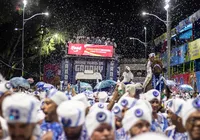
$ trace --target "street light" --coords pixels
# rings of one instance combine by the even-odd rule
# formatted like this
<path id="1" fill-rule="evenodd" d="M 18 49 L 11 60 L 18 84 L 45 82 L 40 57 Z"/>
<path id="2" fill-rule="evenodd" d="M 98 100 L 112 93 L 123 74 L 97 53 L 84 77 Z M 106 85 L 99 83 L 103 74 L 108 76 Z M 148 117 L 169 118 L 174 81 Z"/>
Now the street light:
<path id="1" fill-rule="evenodd" d="M 50 14 L 46 12 L 47 13 L 39 13 L 35 14 L 32 16 L 26 19 L 25 18 L 25 8 L 27 4 L 27 0 L 24 0 L 23 3 L 24 4 L 23 7 L 23 20 L 22 35 L 22 76 L 24 76 L 24 27 L 27 21 L 35 17 L 40 15 L 44 15 L 48 16 Z"/>
<path id="2" fill-rule="evenodd" d="M 145 42 L 144 42 L 137 38 L 131 37 L 129 39 L 134 41 L 135 40 L 139 41 L 139 42 L 145 46 L 145 59 L 146 57 L 146 51 L 147 43 L 145 38 Z M 146 36 L 146 33 L 145 34 Z"/>
<path id="3" fill-rule="evenodd" d="M 168 79 L 170 79 L 170 60 L 171 56 L 170 58 L 171 53 L 170 55 L 171 51 L 170 53 L 171 47 L 171 22 L 170 7 L 170 0 L 165 0 L 165 5 L 166 3 L 165 7 L 164 7 L 167 12 L 167 19 L 166 21 L 161 19 L 161 18 L 154 14 L 151 14 L 146 12 L 142 12 L 143 17 L 144 16 L 147 15 L 153 16 L 160 20 L 161 21 L 166 25 L 167 31 L 167 59 L 168 57 L 167 62 L 167 67 L 168 75 Z"/>

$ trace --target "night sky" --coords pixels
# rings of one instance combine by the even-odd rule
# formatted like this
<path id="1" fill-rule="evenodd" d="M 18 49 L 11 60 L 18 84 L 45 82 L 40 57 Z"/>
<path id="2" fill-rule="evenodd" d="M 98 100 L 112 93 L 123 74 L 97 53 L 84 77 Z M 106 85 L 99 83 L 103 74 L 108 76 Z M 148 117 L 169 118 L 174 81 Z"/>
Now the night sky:
<path id="1" fill-rule="evenodd" d="M 145 25 L 148 30 L 148 41 L 149 41 L 165 32 L 166 28 L 164 24 L 153 17 L 142 17 L 141 15 L 142 11 L 146 11 L 150 13 L 153 13 L 164 19 L 166 18 L 166 12 L 163 7 L 164 7 L 164 0 L 125 0 L 121 1 L 117 0 L 28 0 L 28 5 L 26 13 L 26 18 L 38 12 L 43 12 L 47 11 L 51 14 L 48 18 L 38 17 L 35 19 L 30 21 L 26 26 L 26 35 L 29 36 L 30 41 L 34 33 L 33 31 L 32 31 L 36 24 L 43 24 L 49 28 L 52 28 L 59 31 L 62 31 L 66 29 L 71 33 L 70 35 L 72 36 L 81 29 L 85 28 L 85 35 L 90 36 L 104 36 L 112 38 L 115 38 L 118 45 L 117 53 L 121 54 L 128 57 L 133 57 L 140 58 L 144 56 L 144 46 L 136 42 L 135 45 L 129 39 L 130 36 L 139 38 L 144 41 L 144 31 L 143 29 Z M 11 38 L 12 35 L 20 34 L 13 31 L 14 27 L 20 27 L 21 25 L 22 16 L 17 10 L 23 0 L 1 0 L 0 9 L 0 37 L 1 49 L 5 46 L 6 42 Z M 172 11 L 173 21 L 173 28 L 182 20 L 186 18 L 191 15 L 199 9 L 200 9 L 200 0 L 171 0 L 174 7 L 177 7 Z M 8 20 L 2 24 L 1 18 Z M 149 46 L 149 50 L 153 50 L 153 46 Z"/>

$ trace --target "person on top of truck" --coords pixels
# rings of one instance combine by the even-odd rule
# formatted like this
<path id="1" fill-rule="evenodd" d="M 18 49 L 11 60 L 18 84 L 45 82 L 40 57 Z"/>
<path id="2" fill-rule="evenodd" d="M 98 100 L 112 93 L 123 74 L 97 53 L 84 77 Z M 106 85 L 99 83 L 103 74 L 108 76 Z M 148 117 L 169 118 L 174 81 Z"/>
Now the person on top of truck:
<path id="1" fill-rule="evenodd" d="M 155 56 L 155 53 L 151 53 L 150 52 L 149 57 L 147 64 L 147 75 L 145 80 L 143 84 L 143 88 L 145 88 L 147 86 L 148 82 L 151 78 L 152 76 L 152 72 L 151 65 L 154 60 Z"/>
<path id="2" fill-rule="evenodd" d="M 124 72 L 123 73 L 122 77 L 120 78 L 120 82 L 121 81 L 125 84 L 131 83 L 132 82 L 134 77 L 132 72 L 130 71 L 130 67 L 126 66 L 126 68 Z"/>

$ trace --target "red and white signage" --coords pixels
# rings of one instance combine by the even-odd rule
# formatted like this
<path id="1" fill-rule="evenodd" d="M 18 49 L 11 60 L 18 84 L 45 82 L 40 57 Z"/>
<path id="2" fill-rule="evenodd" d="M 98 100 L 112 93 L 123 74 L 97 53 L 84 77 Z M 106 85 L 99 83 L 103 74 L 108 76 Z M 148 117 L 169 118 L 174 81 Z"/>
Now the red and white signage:
<path id="1" fill-rule="evenodd" d="M 113 46 L 100 45 L 86 44 L 71 44 L 70 42 L 68 50 L 68 54 L 77 55 L 92 56 L 107 57 L 112 57 L 113 55 Z"/>

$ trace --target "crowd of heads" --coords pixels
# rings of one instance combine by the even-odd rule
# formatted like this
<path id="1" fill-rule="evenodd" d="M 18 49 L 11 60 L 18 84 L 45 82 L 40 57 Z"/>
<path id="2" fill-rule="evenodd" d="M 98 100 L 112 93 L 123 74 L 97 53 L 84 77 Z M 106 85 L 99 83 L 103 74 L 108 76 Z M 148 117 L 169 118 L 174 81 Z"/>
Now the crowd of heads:
<path id="1" fill-rule="evenodd" d="M 117 47 L 116 42 L 115 44 L 115 39 L 113 38 L 114 39 L 103 37 L 94 37 L 78 36 L 77 37 L 75 36 L 67 43 L 73 43 L 88 44 L 103 45 L 112 46 Z"/>
<path id="2" fill-rule="evenodd" d="M 199 97 L 187 99 L 180 98 L 176 96 L 172 96 L 168 99 L 165 98 L 165 94 L 155 89 L 151 89 L 145 93 L 141 92 L 138 97 L 137 89 L 141 89 L 142 85 L 139 83 L 126 85 L 120 82 L 116 84 L 115 89 L 111 94 L 105 91 L 97 91 L 95 92 L 86 90 L 81 93 L 76 93 L 75 90 L 70 88 L 65 91 L 60 91 L 53 86 L 47 83 L 39 82 L 36 84 L 33 92 L 29 92 L 28 89 L 23 87 L 24 85 L 13 86 L 14 84 L 9 81 L 1 81 L 0 86 L 0 113 L 1 131 L 0 135 L 1 139 L 24 140 L 37 139 L 41 139 L 66 140 L 64 139 L 75 140 L 79 139 L 86 140 L 113 140 L 132 139 L 136 140 L 153 139 L 165 140 L 177 138 L 187 140 L 187 139 L 196 140 L 200 139 L 200 99 Z"/>

